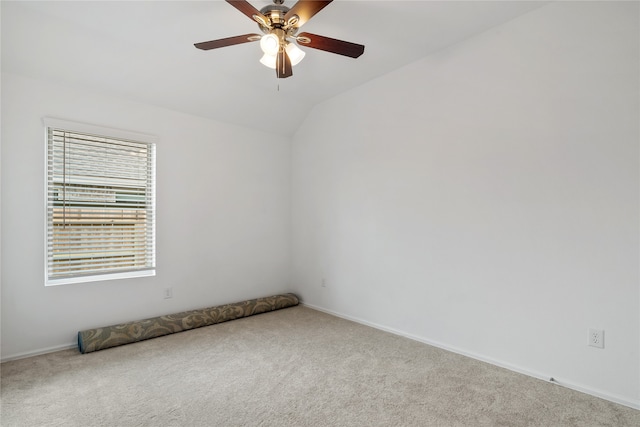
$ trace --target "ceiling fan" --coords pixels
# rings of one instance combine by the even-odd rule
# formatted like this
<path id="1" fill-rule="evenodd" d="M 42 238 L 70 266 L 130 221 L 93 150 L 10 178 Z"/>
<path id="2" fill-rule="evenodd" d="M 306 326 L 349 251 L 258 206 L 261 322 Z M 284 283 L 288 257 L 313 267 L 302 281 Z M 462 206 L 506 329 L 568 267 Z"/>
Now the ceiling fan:
<path id="1" fill-rule="evenodd" d="M 273 0 L 274 5 L 268 5 L 258 10 L 245 0 L 225 0 L 242 13 L 256 22 L 264 35 L 254 33 L 193 44 L 197 49 L 208 50 L 250 42 L 259 41 L 264 54 L 260 62 L 269 67 L 275 69 L 277 78 L 286 78 L 292 76 L 292 67 L 301 61 L 306 53 L 294 45 L 293 40 L 300 45 L 354 58 L 358 58 L 364 51 L 366 46 L 305 32 L 297 34 L 299 28 L 332 1 L 299 0 L 292 8 L 283 5 L 284 0 Z"/>

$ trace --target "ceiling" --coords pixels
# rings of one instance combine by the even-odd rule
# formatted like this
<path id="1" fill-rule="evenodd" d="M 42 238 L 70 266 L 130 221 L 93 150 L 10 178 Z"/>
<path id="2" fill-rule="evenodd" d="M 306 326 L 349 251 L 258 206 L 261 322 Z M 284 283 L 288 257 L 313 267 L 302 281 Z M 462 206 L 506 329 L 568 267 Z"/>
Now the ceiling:
<path id="1" fill-rule="evenodd" d="M 428 1 L 336 0 L 307 22 L 301 30 L 366 45 L 365 52 L 358 60 L 304 47 L 307 54 L 303 61 L 293 69 L 294 75 L 286 79 L 276 79 L 274 71 L 260 64 L 261 51 L 258 43 L 249 43 L 208 51 L 195 49 L 193 43 L 261 31 L 255 23 L 223 0 L 206 1 L 95 1 L 65 2 L 1 1 L 2 71 L 25 75 L 95 92 L 107 94 L 282 135 L 292 135 L 315 105 L 340 93 L 516 17 L 544 4 L 539 1 Z M 272 0 L 248 0 L 258 10 Z M 292 7 L 294 0 L 287 0 L 284 5 Z"/>

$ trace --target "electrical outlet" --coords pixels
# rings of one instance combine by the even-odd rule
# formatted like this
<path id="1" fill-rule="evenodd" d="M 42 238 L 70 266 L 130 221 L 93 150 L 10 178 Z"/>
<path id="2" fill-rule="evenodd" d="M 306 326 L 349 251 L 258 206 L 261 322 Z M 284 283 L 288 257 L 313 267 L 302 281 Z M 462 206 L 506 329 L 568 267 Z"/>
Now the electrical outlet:
<path id="1" fill-rule="evenodd" d="M 321 280 L 321 286 L 324 288 L 326 288 L 327 284 L 326 283 L 326 279 L 323 277 Z"/>
<path id="2" fill-rule="evenodd" d="M 169 299 L 173 297 L 173 292 L 171 287 L 164 289 L 164 297 L 165 299 Z"/>
<path id="3" fill-rule="evenodd" d="M 589 330 L 588 341 L 588 345 L 593 347 L 600 348 L 604 348 L 604 330 L 592 329 L 591 327 Z"/>

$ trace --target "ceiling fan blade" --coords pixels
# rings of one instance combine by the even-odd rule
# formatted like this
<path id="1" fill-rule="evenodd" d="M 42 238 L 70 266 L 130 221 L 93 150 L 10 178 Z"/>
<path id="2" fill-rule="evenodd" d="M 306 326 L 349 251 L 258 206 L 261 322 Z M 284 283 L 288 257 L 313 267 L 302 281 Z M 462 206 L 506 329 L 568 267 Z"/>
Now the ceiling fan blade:
<path id="1" fill-rule="evenodd" d="M 256 16 L 264 22 L 268 22 L 267 18 L 257 9 L 245 0 L 226 0 L 227 2 L 249 18 L 261 24 L 260 20 L 255 19 L 254 16 Z"/>
<path id="2" fill-rule="evenodd" d="M 261 36 L 257 34 L 247 34 L 243 35 L 231 37 L 209 41 L 197 43 L 194 44 L 195 47 L 202 50 L 209 50 L 229 46 L 250 42 L 256 41 L 260 40 Z"/>
<path id="3" fill-rule="evenodd" d="M 277 55 L 276 62 L 276 72 L 277 78 L 285 78 L 289 77 L 293 75 L 292 71 L 292 67 L 290 59 L 286 52 L 282 49 L 280 49 Z"/>
<path id="4" fill-rule="evenodd" d="M 288 22 L 290 18 L 297 14 L 298 20 L 294 25 L 296 27 L 300 27 L 326 6 L 334 0 L 321 1 L 309 0 L 300 0 L 284 15 L 284 21 Z"/>
<path id="5" fill-rule="evenodd" d="M 322 36 L 304 32 L 297 35 L 297 41 L 300 45 L 329 52 L 346 56 L 353 58 L 357 58 L 364 53 L 365 46 L 358 44 Z"/>

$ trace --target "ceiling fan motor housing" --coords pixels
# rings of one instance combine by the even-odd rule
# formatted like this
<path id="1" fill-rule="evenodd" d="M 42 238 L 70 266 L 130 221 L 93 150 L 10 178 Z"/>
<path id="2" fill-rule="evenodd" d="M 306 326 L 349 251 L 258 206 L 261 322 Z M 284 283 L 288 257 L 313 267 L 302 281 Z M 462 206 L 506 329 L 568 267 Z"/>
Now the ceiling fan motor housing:
<path id="1" fill-rule="evenodd" d="M 285 14 L 289 11 L 288 7 L 281 5 L 269 5 L 260 9 L 260 13 L 268 19 L 268 23 L 273 27 L 281 27 L 285 25 L 284 18 Z M 258 23 L 262 25 L 262 24 L 258 19 Z"/>

